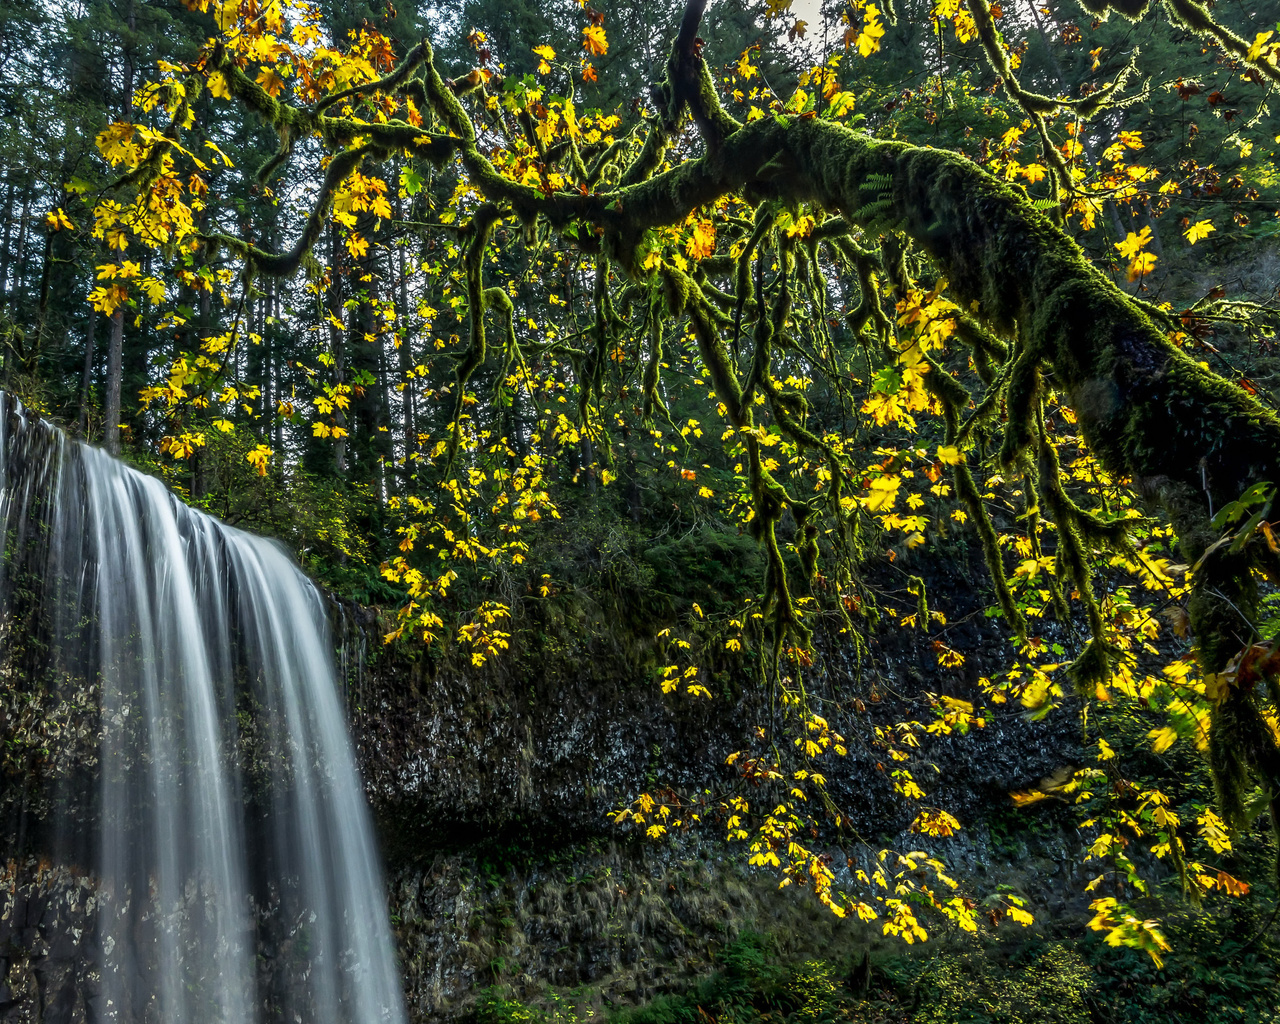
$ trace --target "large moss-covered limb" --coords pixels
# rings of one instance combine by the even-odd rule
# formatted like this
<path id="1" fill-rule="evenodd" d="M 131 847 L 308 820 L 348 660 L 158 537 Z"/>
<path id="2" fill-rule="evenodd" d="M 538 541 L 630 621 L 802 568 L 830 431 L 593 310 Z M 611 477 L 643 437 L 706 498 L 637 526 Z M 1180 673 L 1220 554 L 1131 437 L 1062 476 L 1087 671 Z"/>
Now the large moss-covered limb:
<path id="1" fill-rule="evenodd" d="M 823 454 L 826 458 L 839 464 L 844 464 L 830 444 L 805 426 L 797 419 L 788 395 L 779 386 L 771 374 L 766 374 L 759 379 L 759 385 L 768 402 L 771 415 L 782 434 L 800 447 Z"/>
<path id="2" fill-rule="evenodd" d="M 1171 483 L 1185 483 L 1201 494 L 1201 513 L 1207 512 L 1209 498 L 1202 486 L 1201 459 L 1215 506 L 1235 499 L 1252 481 L 1277 478 L 1280 467 L 1280 419 L 1242 389 L 1200 367 L 1176 347 L 1124 293 L 1088 262 L 1081 249 L 1022 195 L 966 159 L 949 153 L 876 140 L 815 119 L 756 130 L 777 135 L 774 145 L 790 157 L 797 172 L 776 185 L 795 197 L 818 201 L 827 208 L 855 210 L 861 205 L 859 190 L 870 174 L 891 176 L 893 208 L 904 230 L 934 258 L 961 306 L 976 301 L 997 330 L 1010 334 L 1020 328 L 1026 344 L 1034 345 L 1077 416 L 1085 440 L 1109 473 L 1134 479 L 1145 490 L 1156 493 Z M 762 122 L 754 122 L 732 138 L 727 150 Z"/>
<path id="3" fill-rule="evenodd" d="M 159 138 L 150 147 L 145 158 L 136 166 L 108 185 L 106 190 L 114 193 L 132 186 L 141 192 L 151 187 L 165 172 L 166 160 L 173 152 L 180 140 L 183 126 L 192 116 L 192 105 L 200 96 L 203 89 L 203 79 L 196 75 L 188 75 L 183 83 L 184 88 L 166 126 L 161 130 Z"/>
<path id="4" fill-rule="evenodd" d="M 619 187 L 623 188 L 637 185 L 650 179 L 660 168 L 666 156 L 671 140 L 670 135 L 660 123 L 655 122 L 650 126 L 641 149 L 633 161 L 625 167 L 619 179 Z"/>
<path id="5" fill-rule="evenodd" d="M 461 139 L 438 135 L 427 129 L 396 119 L 380 122 L 348 117 L 336 117 L 298 107 L 273 97 L 262 85 L 247 75 L 220 45 L 210 55 L 209 68 L 222 74 L 232 95 L 247 107 L 257 113 L 280 134 L 283 146 L 287 139 L 296 140 L 315 133 L 329 146 L 341 146 L 362 137 L 385 156 L 405 149 L 438 165 L 450 158 Z"/>
<path id="6" fill-rule="evenodd" d="M 989 61 L 1001 79 L 1006 91 L 1035 122 L 1045 144 L 1055 155 L 1050 157 L 1065 166 L 1044 130 L 1043 116 L 1067 109 L 1082 118 L 1090 118 L 1105 109 L 1129 105 L 1147 96 L 1147 90 L 1121 101 L 1116 99 L 1136 70 L 1138 52 L 1135 48 L 1127 65 L 1111 82 L 1087 96 L 1079 99 L 1046 96 L 1023 88 L 1018 81 L 999 34 L 987 0 L 968 0 L 968 6 L 974 18 L 979 37 Z"/>
<path id="7" fill-rule="evenodd" d="M 1019 105 L 1032 123 L 1041 139 L 1043 157 L 1051 172 L 1052 197 L 1057 200 L 1061 191 L 1070 189 L 1072 182 L 1069 168 L 1063 156 L 1050 139 L 1044 115 L 1055 113 L 1061 105 L 1055 99 L 1022 88 L 1011 64 L 995 24 L 987 0 L 966 0 L 977 29 L 978 36 L 988 60 L 998 75 L 1007 95 Z"/>
<path id="8" fill-rule="evenodd" d="M 1239 728 L 1239 706 L 1243 700 L 1242 695 L 1235 694 L 1221 707 L 1211 712 L 1208 756 L 1219 813 L 1230 827 L 1239 830 L 1246 825 L 1246 809 L 1245 800 L 1251 786 L 1244 739 Z"/>
<path id="9" fill-rule="evenodd" d="M 970 401 L 969 391 L 929 353 L 922 351 L 922 358 L 929 368 L 929 372 L 923 376 L 923 387 L 938 399 L 943 411 L 947 443 L 954 444 L 959 432 L 961 411 L 966 408 Z"/>
<path id="10" fill-rule="evenodd" d="M 758 440 L 753 434 L 747 437 L 747 453 L 748 473 L 754 499 L 755 515 L 750 524 L 751 531 L 763 544 L 766 555 L 766 574 L 763 611 L 767 617 L 771 616 L 774 629 L 775 648 L 779 649 L 787 633 L 794 632 L 806 643 L 810 633 L 801 623 L 792 597 L 785 563 L 778 540 L 776 529 L 784 511 L 789 505 L 795 511 L 804 509 L 797 518 L 803 532 L 808 510 L 795 502 L 764 465 Z"/>
<path id="11" fill-rule="evenodd" d="M 1225 672 L 1235 658 L 1257 638 L 1256 625 L 1259 609 L 1259 591 L 1252 570 L 1253 561 L 1246 549 L 1232 551 L 1232 546 L 1217 544 L 1213 529 L 1202 525 L 1179 536 L 1184 558 L 1201 553 L 1196 563 L 1188 612 L 1200 670 L 1207 676 Z M 1271 794 L 1280 793 L 1280 747 L 1256 704 L 1260 698 L 1252 676 L 1240 685 L 1228 674 L 1227 692 L 1210 716 L 1210 764 L 1222 817 L 1237 828 L 1245 823 L 1244 800 L 1254 775 Z"/>
<path id="12" fill-rule="evenodd" d="M 1075 589 L 1086 612 L 1092 639 L 1067 672 L 1080 691 L 1086 692 L 1091 685 L 1108 678 L 1117 652 L 1107 644 L 1105 624 L 1100 606 L 1092 586 L 1092 568 L 1086 539 L 1081 528 L 1082 512 L 1067 495 L 1062 485 L 1062 474 L 1056 451 L 1044 428 L 1043 416 L 1039 416 L 1039 449 L 1036 484 L 1046 507 L 1057 528 L 1057 551 L 1056 564 L 1061 567 L 1062 574 Z"/>
<path id="13" fill-rule="evenodd" d="M 802 448 L 820 453 L 830 462 L 842 462 L 834 449 L 822 438 L 807 428 L 799 419 L 808 413 L 808 406 L 801 392 L 783 390 L 772 374 L 772 352 L 775 341 L 783 335 L 791 304 L 789 284 L 792 255 L 791 245 L 781 245 L 779 251 L 780 264 L 779 286 L 771 309 L 765 310 L 756 319 L 754 351 L 752 365 L 744 391 L 744 403 L 751 404 L 758 388 L 765 397 L 774 422 L 783 435 Z M 807 509 L 801 513 L 794 504 L 793 511 L 797 518 L 807 518 Z"/>
<path id="14" fill-rule="evenodd" d="M 972 411 L 959 428 L 954 443 L 961 447 L 966 447 L 976 431 L 992 422 L 1000 411 L 1000 405 L 1009 371 L 1012 366 L 1012 360 L 1006 362 L 987 387 L 985 392 Z"/>
<path id="15" fill-rule="evenodd" d="M 603 182 L 607 175 L 618 169 L 621 159 L 634 143 L 636 128 L 616 140 L 596 156 L 589 167 L 585 182 L 587 188 L 594 188 Z"/>
<path id="16" fill-rule="evenodd" d="M 1249 59 L 1250 42 L 1214 20 L 1207 7 L 1196 0 L 1165 0 L 1165 5 L 1175 20 L 1193 31 L 1216 40 L 1224 49 L 1243 62 L 1275 81 L 1280 82 L 1280 68 L 1273 60 L 1266 58 Z"/>
<path id="17" fill-rule="evenodd" d="M 270 277 L 292 277 L 319 238 L 327 221 L 334 194 L 345 179 L 358 168 L 374 147 L 367 145 L 341 151 L 332 157 L 323 178 L 318 196 L 294 245 L 287 252 L 271 253 L 237 237 L 221 233 L 203 233 L 196 235 L 207 244 L 221 245 L 242 258 L 257 272 Z"/>
<path id="18" fill-rule="evenodd" d="M 778 341 L 782 341 L 787 331 L 787 325 L 792 312 L 793 300 L 792 285 L 796 264 L 794 238 L 780 237 L 776 248 L 779 268 L 777 276 L 777 292 L 773 303 L 768 307 L 767 314 L 772 322 L 772 337 Z"/>
<path id="19" fill-rule="evenodd" d="M 1147 101 L 1150 95 L 1150 78 L 1146 80 L 1140 90 L 1122 98 L 1120 94 L 1128 84 L 1130 79 L 1137 71 L 1140 51 L 1135 47 L 1126 66 L 1118 73 L 1113 81 L 1089 96 L 1070 102 L 1067 106 L 1080 118 L 1089 119 L 1105 110 L 1113 111 L 1129 107 Z"/>
<path id="20" fill-rule="evenodd" d="M 1040 534 L 1043 521 L 1042 507 L 1045 503 L 1041 498 L 1040 477 L 1038 470 L 1026 472 L 1024 489 L 1027 508 L 1025 515 L 1027 534 L 1032 550 L 1032 556 L 1039 561 L 1045 556 Z M 1055 611 L 1061 621 L 1068 621 L 1070 617 L 1070 609 L 1062 590 L 1061 581 L 1065 574 L 1061 569 L 1061 561 L 1056 558 L 1054 571 L 1048 575 L 1048 585 Z"/>
<path id="21" fill-rule="evenodd" d="M 669 132 L 675 130 L 685 108 L 691 113 L 710 152 L 715 152 L 726 138 L 738 130 L 741 124 L 722 108 L 710 71 L 700 54 L 701 41 L 698 37 L 698 29 L 708 0 L 687 0 L 677 35 L 668 60 L 665 87 L 666 108 L 662 117 Z"/>
<path id="22" fill-rule="evenodd" d="M 1108 520 L 1080 506 L 1067 494 L 1063 482 L 1065 478 L 1056 449 L 1048 436 L 1041 415 L 1039 454 L 1041 485 L 1055 521 L 1068 518 L 1085 544 L 1107 551 L 1133 554 L 1133 546 L 1129 531 L 1133 521 L 1129 519 Z"/>
<path id="23" fill-rule="evenodd" d="M 206 71 L 222 73 L 231 94 L 279 131 L 289 130 L 298 136 L 309 134 L 316 126 L 318 115 L 276 99 L 262 85 L 251 78 L 238 66 L 233 57 L 220 42 L 210 52 L 206 65 Z"/>
<path id="24" fill-rule="evenodd" d="M 558 227 L 575 217 L 572 213 L 557 217 L 553 215 L 557 209 L 544 194 L 534 187 L 517 183 L 504 177 L 479 149 L 473 124 L 454 91 L 448 87 L 436 67 L 430 42 L 423 40 L 426 93 L 429 103 L 458 142 L 458 151 L 474 183 L 490 202 L 500 202 L 511 206 L 524 222 L 532 222 L 539 213 L 548 214 Z"/>
<path id="25" fill-rule="evenodd" d="M 280 144 L 276 152 L 263 163 L 255 173 L 255 179 L 262 185 L 268 185 L 271 178 L 280 167 L 292 157 L 296 141 L 296 134 L 288 127 L 279 131 Z"/>
<path id="26" fill-rule="evenodd" d="M 995 379 L 998 367 L 1004 364 L 1009 354 L 1009 346 L 989 331 L 973 316 L 961 310 L 955 312 L 955 337 L 972 349 L 975 370 L 984 384 L 990 386 Z"/>
<path id="27" fill-rule="evenodd" d="M 1242 829 L 1247 826 L 1246 800 L 1256 780 L 1272 798 L 1273 814 L 1276 794 L 1280 793 L 1280 748 L 1266 719 L 1257 707 L 1258 699 L 1251 688 L 1231 691 L 1211 713 L 1209 758 L 1219 805 L 1223 817 L 1233 828 Z"/>
<path id="28" fill-rule="evenodd" d="M 334 192 L 365 158 L 383 159 L 403 149 L 439 165 L 450 159 L 461 140 L 397 121 L 370 123 L 348 118 L 334 118 L 293 106 L 270 95 L 263 86 L 246 75 L 221 44 L 210 53 L 207 71 L 222 73 L 231 94 L 275 128 L 280 138 L 280 148 L 257 170 L 257 179 L 264 182 L 290 157 L 298 139 L 316 133 L 328 146 L 343 146 L 359 136 L 367 140 L 360 145 L 341 149 L 330 158 L 316 201 L 294 246 L 286 252 L 272 253 L 227 234 L 208 234 L 204 240 L 223 245 L 252 262 L 258 272 L 277 277 L 293 276 L 319 237 L 328 215 Z"/>
<path id="29" fill-rule="evenodd" d="M 776 526 L 786 507 L 800 507 L 764 465 L 755 431 L 751 403 L 747 401 L 736 368 L 711 315 L 711 308 L 693 278 L 676 268 L 664 263 L 661 271 L 668 310 L 672 315 L 687 314 L 716 395 L 725 406 L 730 423 L 746 436 L 748 472 L 756 513 L 751 523 L 752 532 L 764 545 L 767 561 L 765 603 L 773 617 L 776 642 L 780 644 L 787 631 L 795 631 L 804 639 L 808 635 L 800 624 L 790 592 L 785 565 L 776 535 Z"/>
<path id="30" fill-rule="evenodd" d="M 735 296 L 734 319 L 733 329 L 735 347 L 740 336 L 745 317 L 758 317 L 758 299 L 754 291 L 752 268 L 756 251 L 772 227 L 774 219 L 767 203 L 760 202 L 755 209 L 751 231 L 733 267 Z"/>
<path id="31" fill-rule="evenodd" d="M 702 271 L 701 264 L 694 264 L 693 271 L 696 280 L 705 298 L 722 311 L 727 313 L 735 309 L 737 302 L 736 294 L 715 286 Z"/>
<path id="32" fill-rule="evenodd" d="M 483 284 L 483 264 L 491 234 L 501 215 L 498 207 L 492 204 L 483 204 L 473 215 L 468 232 L 470 236 L 465 257 L 465 268 L 469 311 L 470 345 L 456 371 L 457 386 L 462 389 L 476 369 L 484 363 L 487 355 L 487 347 L 483 317 L 486 309 L 486 290 Z"/>

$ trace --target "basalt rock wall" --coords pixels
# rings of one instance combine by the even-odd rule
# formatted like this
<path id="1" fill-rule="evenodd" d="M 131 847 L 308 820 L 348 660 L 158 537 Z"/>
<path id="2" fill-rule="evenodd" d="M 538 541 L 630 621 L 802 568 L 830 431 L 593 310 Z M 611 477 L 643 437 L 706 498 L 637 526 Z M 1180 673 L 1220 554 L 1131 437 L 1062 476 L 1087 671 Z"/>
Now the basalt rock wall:
<path id="1" fill-rule="evenodd" d="M 388 866 L 390 897 L 411 1018 L 423 1021 L 466 1017 L 487 985 L 534 1002 L 556 992 L 583 1013 L 681 991 L 705 974 L 716 952 L 745 928 L 783 935 L 796 955 L 854 956 L 883 942 L 878 928 L 838 921 L 805 893 L 778 889 L 778 875 L 746 866 L 744 853 L 724 846 L 722 823 L 656 843 L 617 828 L 610 815 L 642 791 L 669 785 L 689 798 L 733 776 L 724 759 L 772 721 L 771 689 L 758 681 L 758 663 L 705 646 L 695 652 L 712 699 L 662 694 L 658 680 L 668 656 L 653 637 L 662 625 L 636 623 L 625 605 L 596 606 L 584 601 L 526 609 L 507 652 L 476 669 L 463 656 L 411 657 L 378 641 L 383 624 L 376 609 L 339 608 L 352 718 Z M 977 699 L 976 677 L 996 670 L 1004 644 L 959 571 L 945 567 L 929 583 L 936 595 L 949 585 L 950 645 L 970 653 L 961 670 L 940 668 L 930 641 L 904 631 L 888 631 L 861 650 L 833 626 L 817 631 L 813 664 L 798 669 L 832 726 L 849 739 L 848 757 L 826 759 L 830 790 L 866 843 L 828 836 L 843 880 L 881 845 L 918 849 L 924 840 L 905 831 L 918 809 L 893 792 L 891 760 L 873 744 L 875 725 L 932 720 L 927 692 Z M 991 839 L 1019 828 L 1007 794 L 1079 761 L 1078 734 L 1069 711 L 1035 724 L 1006 704 L 966 736 L 929 737 L 913 770 L 931 805 L 944 806 L 969 826 L 962 837 L 932 846 L 975 894 L 1009 886 L 1050 917 L 1083 912 L 1082 879 L 1069 877 L 1081 842 L 1067 816 L 1050 807 L 1039 834 L 1010 842 Z M 1007 815 L 994 834 L 987 824 Z"/>

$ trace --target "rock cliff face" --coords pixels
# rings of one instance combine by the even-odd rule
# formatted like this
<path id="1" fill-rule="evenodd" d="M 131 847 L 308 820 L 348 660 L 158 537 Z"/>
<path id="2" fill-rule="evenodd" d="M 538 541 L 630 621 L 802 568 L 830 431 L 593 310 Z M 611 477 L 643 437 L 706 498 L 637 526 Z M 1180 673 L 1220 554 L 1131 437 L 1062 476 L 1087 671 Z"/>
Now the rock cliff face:
<path id="1" fill-rule="evenodd" d="M 797 954 L 860 950 L 875 941 L 875 932 L 836 920 L 804 893 L 778 892 L 776 875 L 752 869 L 720 842 L 720 823 L 662 844 L 621 835 L 607 815 L 656 782 L 693 794 L 729 777 L 724 761 L 769 714 L 768 693 L 749 678 L 746 666 L 710 655 L 712 701 L 660 694 L 659 653 L 621 611 L 596 609 L 520 623 L 512 650 L 478 670 L 379 649 L 376 613 L 347 607 L 343 612 L 352 717 L 388 865 L 390 897 L 411 1016 L 421 1021 L 464 1016 L 484 987 L 498 983 L 525 999 L 552 987 L 587 1005 L 627 1003 L 682 989 L 706 971 L 712 955 L 743 928 L 787 935 Z M 922 755 L 938 769 L 916 771 L 930 798 L 975 828 L 938 848 L 956 873 L 984 892 L 1003 884 L 1025 892 L 1041 907 L 1063 912 L 1072 884 L 1057 865 L 1071 863 L 1075 839 L 1066 819 L 1027 843 L 992 844 L 986 820 L 1005 813 L 1008 790 L 1027 785 L 1080 757 L 1070 714 L 1031 724 L 1015 708 L 966 736 L 936 740 Z M 872 725 L 930 716 L 916 700 L 925 690 L 972 696 L 973 679 L 994 668 L 996 635 L 982 635 L 975 616 L 954 643 L 976 651 L 961 674 L 941 672 L 928 646 L 898 634 L 890 645 L 873 644 L 859 665 L 845 637 L 819 634 L 815 664 L 806 671 L 807 690 L 824 698 L 824 713 L 850 741 L 849 755 L 828 765 L 831 789 L 869 845 L 852 844 L 854 864 L 885 843 L 919 849 L 922 838 L 904 833 L 915 811 L 894 793 L 880 754 L 867 743 Z"/>
<path id="2" fill-rule="evenodd" d="M 334 616 L 347 681 L 349 710 L 387 861 L 389 899 L 412 1020 L 454 1020 L 472 1012 L 478 991 L 498 982 L 529 998 L 553 986 L 583 1005 L 627 1003 L 682 989 L 706 970 L 715 952 L 742 929 L 766 929 L 787 937 L 797 954 L 865 948 L 876 936 L 828 915 L 803 893 L 777 892 L 777 877 L 748 868 L 721 844 L 718 823 L 663 844 L 620 835 L 607 814 L 656 782 L 696 793 L 726 777 L 724 759 L 769 713 L 767 693 L 752 682 L 746 666 L 706 654 L 711 701 L 661 695 L 651 628 L 630 625 L 621 610 L 551 608 L 517 623 L 512 649 L 478 670 L 382 647 L 377 612 L 339 603 Z M 83 849 L 54 828 L 57 787 L 47 775 L 93 776 L 83 728 L 51 729 L 58 705 L 41 710 L 26 702 L 26 728 L 45 722 L 29 757 L 7 760 L 0 802 L 6 807 L 8 868 L 0 876 L 0 1021 L 77 1024 L 95 1020 L 98 894 Z M 985 823 L 1008 790 L 1034 781 L 1078 757 L 1069 714 L 1034 725 L 1012 710 L 965 737 L 937 741 L 922 754 L 938 771 L 917 772 L 934 802 L 976 826 L 941 849 L 956 874 L 988 890 L 998 883 L 1024 889 L 1041 907 L 1058 905 L 1071 888 L 1054 865 L 1069 862 L 1070 833 L 1056 828 L 1031 844 L 993 843 Z M 859 663 L 843 637 L 821 634 L 806 685 L 824 698 L 832 725 L 851 739 L 849 757 L 831 762 L 831 788 L 870 845 L 852 851 L 853 867 L 870 851 L 898 839 L 914 812 L 897 797 L 867 738 L 871 725 L 927 715 L 915 698 L 924 691 L 962 693 L 995 657 L 972 655 L 963 673 L 941 674 L 928 647 L 896 634 L 891 646 L 873 645 Z M 979 652 L 984 641 L 975 616 L 953 643 Z M 20 724 L 12 708 L 0 724 L 11 750 Z"/>

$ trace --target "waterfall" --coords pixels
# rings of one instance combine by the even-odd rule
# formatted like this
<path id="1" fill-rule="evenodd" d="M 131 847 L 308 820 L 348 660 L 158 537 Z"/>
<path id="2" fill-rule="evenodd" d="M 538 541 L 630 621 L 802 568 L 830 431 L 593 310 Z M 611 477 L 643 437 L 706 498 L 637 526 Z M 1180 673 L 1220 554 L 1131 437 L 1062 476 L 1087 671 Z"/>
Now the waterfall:
<path id="1" fill-rule="evenodd" d="M 232 528 L 183 504 L 159 481 L 66 436 L 0 393 L 0 517 L 5 547 L 0 651 L 22 685 L 62 688 L 96 700 L 92 769 L 65 773 L 50 840 L 92 863 L 96 878 L 100 984 L 90 1017 L 127 1024 L 249 1024 L 260 1021 L 318 1024 L 403 1024 L 404 1012 L 377 850 L 334 671 L 331 638 L 321 596 L 278 543 Z"/>

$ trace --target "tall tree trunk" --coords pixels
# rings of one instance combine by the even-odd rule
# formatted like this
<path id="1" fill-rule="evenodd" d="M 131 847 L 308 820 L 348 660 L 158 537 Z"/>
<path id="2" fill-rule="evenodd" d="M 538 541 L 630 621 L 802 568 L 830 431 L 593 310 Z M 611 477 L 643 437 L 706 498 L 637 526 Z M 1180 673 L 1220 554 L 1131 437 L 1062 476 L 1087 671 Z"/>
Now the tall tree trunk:
<path id="1" fill-rule="evenodd" d="M 124 75 L 121 116 L 124 121 L 132 121 L 132 101 L 136 71 L 136 58 L 133 35 L 136 29 L 136 5 L 135 0 L 129 0 L 126 20 L 129 36 L 124 40 L 122 48 L 123 54 Z"/>
<path id="2" fill-rule="evenodd" d="M 44 348 L 47 326 L 53 256 L 52 252 L 53 232 L 47 230 L 43 250 L 42 260 L 43 264 L 40 283 L 35 334 L 33 344 L 24 353 L 25 360 L 24 371 L 35 377 L 39 375 L 39 362 Z"/>
<path id="3" fill-rule="evenodd" d="M 15 307 L 22 302 L 22 294 L 27 268 L 28 261 L 26 252 L 28 227 L 30 208 L 30 190 L 24 190 L 22 210 L 19 223 L 19 231 L 16 249 L 17 264 L 11 296 L 13 297 Z"/>
<path id="4" fill-rule="evenodd" d="M 4 306 L 8 288 L 8 278 L 12 257 L 11 245 L 12 239 L 14 188 L 11 175 L 6 181 L 6 192 L 3 209 L 3 236 L 0 240 L 0 307 Z"/>
<path id="5" fill-rule="evenodd" d="M 104 445 L 110 455 L 119 456 L 121 448 L 120 433 L 122 410 L 123 343 L 124 339 L 124 308 L 118 307 L 112 316 L 108 350 L 104 411 L 103 437 Z M 126 22 L 130 34 L 122 43 L 124 75 L 121 109 L 122 120 L 131 120 L 135 70 L 135 58 L 132 34 L 136 27 L 136 10 L 134 0 L 129 0 Z"/>
<path id="6" fill-rule="evenodd" d="M 87 438 L 89 414 L 89 400 L 95 355 L 95 343 L 97 311 L 91 308 L 89 313 L 88 324 L 86 331 L 85 350 L 80 393 L 79 415 L 77 423 L 79 436 Z"/>
<path id="7" fill-rule="evenodd" d="M 124 308 L 117 308 L 112 316 L 107 365 L 107 377 L 104 407 L 104 427 L 103 440 L 108 453 L 117 457 L 120 452 L 120 431 L 123 339 L 124 331 Z"/>

